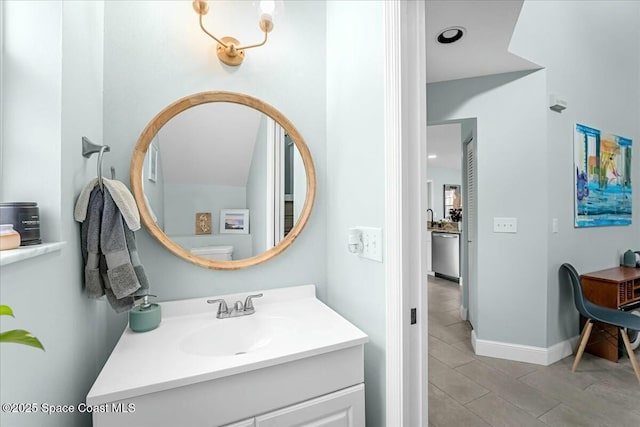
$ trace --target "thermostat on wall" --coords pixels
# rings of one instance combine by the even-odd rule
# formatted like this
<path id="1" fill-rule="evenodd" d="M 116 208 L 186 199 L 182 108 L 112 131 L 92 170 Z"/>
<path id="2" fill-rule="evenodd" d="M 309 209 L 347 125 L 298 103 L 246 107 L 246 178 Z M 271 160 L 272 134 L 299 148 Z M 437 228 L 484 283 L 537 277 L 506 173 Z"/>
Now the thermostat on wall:
<path id="1" fill-rule="evenodd" d="M 553 95 L 550 95 L 550 109 L 557 112 L 561 112 L 566 109 L 568 105 L 566 99 L 564 99 L 556 95 L 551 94 Z"/>

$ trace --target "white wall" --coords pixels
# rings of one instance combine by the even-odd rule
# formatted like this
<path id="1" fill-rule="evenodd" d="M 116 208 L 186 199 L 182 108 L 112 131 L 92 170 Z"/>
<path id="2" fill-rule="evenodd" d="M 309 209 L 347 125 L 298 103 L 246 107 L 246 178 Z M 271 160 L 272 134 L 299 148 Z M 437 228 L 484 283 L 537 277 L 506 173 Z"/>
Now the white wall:
<path id="1" fill-rule="evenodd" d="M 382 31 L 384 6 L 382 2 L 342 1 L 327 3 L 327 207 L 328 304 L 368 334 L 370 341 L 365 347 L 365 367 L 367 426 L 384 426 L 385 414 L 385 286 L 383 264 L 362 259 L 349 253 L 347 249 L 347 229 L 357 225 L 379 227 L 384 225 L 384 162 L 383 93 L 384 35 Z M 345 46 L 359 47 L 345 51 Z"/>
<path id="2" fill-rule="evenodd" d="M 3 103 L 11 92 L 11 104 L 4 107 L 9 119 L 22 112 L 29 112 L 31 120 L 14 128 L 21 136 L 19 140 L 6 139 L 5 146 L 24 158 L 46 156 L 49 168 L 39 171 L 35 162 L 23 161 L 12 166 L 20 169 L 8 172 L 2 179 L 26 178 L 24 193 L 15 188 L 8 198 L 40 201 L 48 218 L 41 226 L 51 227 L 46 234 L 66 241 L 67 245 L 59 252 L 1 267 L 1 303 L 12 306 L 16 317 L 1 316 L 0 331 L 18 328 L 29 330 L 42 341 L 47 351 L 13 344 L 0 344 L 0 393 L 3 402 L 32 402 L 75 405 L 83 401 L 96 376 L 106 360 L 126 321 L 126 315 L 116 315 L 104 301 L 89 300 L 83 295 L 82 262 L 79 244 L 79 226 L 72 217 L 75 198 L 87 181 L 96 175 L 96 156 L 85 160 L 81 155 L 81 137 L 85 135 L 97 143 L 102 142 L 102 66 L 103 2 L 3 2 L 5 41 L 12 46 L 20 45 L 19 59 L 12 48 L 5 50 L 4 65 L 20 72 L 24 79 L 36 79 L 30 84 L 14 84 L 5 80 L 12 88 L 3 87 Z M 1 412 L 0 425 L 69 427 L 90 425 L 90 416 L 80 414 L 12 414 Z M 40 193 L 28 183 L 33 179 L 40 187 Z M 108 171 L 109 153 L 104 157 Z"/>
<path id="3" fill-rule="evenodd" d="M 546 81 L 544 70 L 533 73 L 515 73 L 429 84 L 427 90 L 429 124 L 448 120 L 477 117 L 477 204 L 478 226 L 476 242 L 478 246 L 477 289 L 470 289 L 469 309 L 474 313 L 475 334 L 479 339 L 535 346 L 546 347 L 547 277 L 547 239 L 545 214 L 547 210 L 547 165 L 545 94 Z M 518 221 L 518 234 L 493 234 L 493 217 L 516 217 Z M 504 108 L 517 102 L 519 108 Z"/>
<path id="4" fill-rule="evenodd" d="M 510 47 L 511 51 L 546 67 L 547 83 L 543 90 L 545 95 L 553 93 L 567 98 L 569 107 L 560 114 L 545 108 L 548 131 L 542 141 L 547 141 L 548 211 L 542 213 L 540 220 L 549 234 L 551 218 L 559 218 L 559 234 L 550 234 L 548 250 L 547 295 L 548 329 L 547 345 L 552 345 L 578 334 L 578 321 L 568 284 L 558 280 L 558 267 L 565 262 L 571 262 L 581 273 L 617 266 L 622 253 L 629 248 L 640 249 L 640 190 L 636 187 L 640 179 L 640 90 L 640 3 L 625 1 L 541 2 L 525 2 Z M 633 225 L 627 226 L 574 229 L 574 210 L 573 127 L 575 123 L 580 123 L 633 139 L 632 181 L 635 185 L 633 197 Z"/>
<path id="5" fill-rule="evenodd" d="M 289 249 L 271 261 L 246 269 L 234 271 L 217 271 L 200 268 L 178 258 L 165 249 L 144 230 L 137 234 L 141 259 L 149 277 L 152 291 L 162 300 L 247 291 L 309 283 L 316 283 L 321 298 L 326 298 L 326 242 L 325 81 L 325 2 L 287 2 L 274 15 L 274 29 L 265 46 L 247 51 L 245 62 L 235 69 L 219 63 L 215 51 L 215 43 L 198 27 L 198 17 L 189 1 L 163 1 L 159 2 L 105 2 L 105 68 L 104 137 L 112 146 L 112 157 L 120 170 L 127 171 L 134 146 L 144 126 L 161 110 L 170 103 L 189 94 L 210 90 L 223 90 L 244 93 L 261 99 L 276 108 L 294 123 L 307 142 L 315 163 L 319 184 L 314 210 L 304 231 Z M 261 39 L 261 34 L 257 24 L 258 8 L 253 2 L 215 2 L 205 20 L 205 26 L 221 36 L 231 35 L 246 43 Z"/>
<path id="6" fill-rule="evenodd" d="M 434 206 L 434 220 L 439 220 L 449 216 L 448 212 L 444 213 L 443 202 L 443 186 L 446 184 L 462 185 L 462 173 L 461 169 L 439 168 L 430 167 L 427 171 L 427 176 L 428 180 L 433 180 Z"/>

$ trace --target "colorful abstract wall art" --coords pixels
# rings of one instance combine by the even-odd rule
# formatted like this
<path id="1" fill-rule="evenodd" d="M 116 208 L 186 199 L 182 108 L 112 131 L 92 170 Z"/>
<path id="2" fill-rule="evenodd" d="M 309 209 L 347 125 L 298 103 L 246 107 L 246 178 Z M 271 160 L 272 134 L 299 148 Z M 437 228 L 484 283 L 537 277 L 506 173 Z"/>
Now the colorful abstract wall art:
<path id="1" fill-rule="evenodd" d="M 591 227 L 621 225 L 628 225 L 632 223 L 632 189 L 631 176 L 632 154 L 632 139 L 608 133 L 580 124 L 575 124 L 574 134 L 575 227 Z"/>

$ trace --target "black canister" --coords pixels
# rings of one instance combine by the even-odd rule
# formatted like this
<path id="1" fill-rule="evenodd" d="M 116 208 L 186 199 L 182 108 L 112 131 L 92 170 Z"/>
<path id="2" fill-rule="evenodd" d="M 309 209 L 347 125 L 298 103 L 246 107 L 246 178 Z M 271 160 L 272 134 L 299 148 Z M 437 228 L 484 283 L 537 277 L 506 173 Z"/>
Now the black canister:
<path id="1" fill-rule="evenodd" d="M 40 236 L 40 228 L 39 209 L 36 202 L 6 202 L 0 204 L 0 224 L 12 224 L 14 229 L 21 235 L 21 246 L 33 245 L 42 243 Z"/>

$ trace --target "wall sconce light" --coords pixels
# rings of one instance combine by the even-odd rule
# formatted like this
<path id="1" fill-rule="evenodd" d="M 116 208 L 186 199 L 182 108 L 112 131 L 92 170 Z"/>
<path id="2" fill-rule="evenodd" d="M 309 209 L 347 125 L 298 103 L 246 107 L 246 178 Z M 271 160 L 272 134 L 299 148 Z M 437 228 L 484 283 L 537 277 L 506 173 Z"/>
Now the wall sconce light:
<path id="1" fill-rule="evenodd" d="M 192 4 L 194 9 L 199 16 L 200 27 L 204 32 L 218 43 L 217 48 L 217 55 L 221 62 L 230 66 L 238 66 L 243 62 L 245 55 L 245 50 L 261 46 L 266 43 L 268 34 L 273 28 L 272 14 L 275 7 L 275 0 L 264 0 L 260 1 L 260 6 L 262 12 L 259 25 L 264 34 L 264 40 L 260 43 L 251 45 L 241 46 L 238 40 L 229 36 L 219 39 L 205 29 L 202 22 L 202 17 L 207 14 L 209 10 L 209 6 L 206 0 L 194 0 Z"/>

